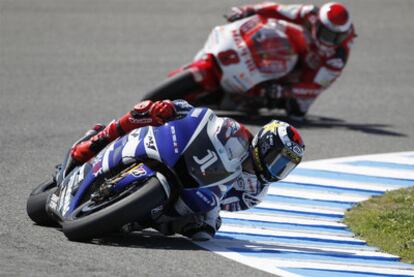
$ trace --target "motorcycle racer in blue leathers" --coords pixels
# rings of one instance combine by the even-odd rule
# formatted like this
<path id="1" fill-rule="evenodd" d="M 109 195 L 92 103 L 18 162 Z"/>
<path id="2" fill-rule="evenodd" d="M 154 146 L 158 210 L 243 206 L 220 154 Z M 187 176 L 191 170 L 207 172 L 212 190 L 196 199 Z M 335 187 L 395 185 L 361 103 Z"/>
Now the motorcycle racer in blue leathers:
<path id="1" fill-rule="evenodd" d="M 206 167 L 214 160 L 220 159 L 228 173 L 221 181 L 232 186 L 221 199 L 205 200 L 212 202 L 209 209 L 200 211 L 193 210 L 188 203 L 192 203 L 184 195 L 180 195 L 174 206 L 170 215 L 161 217 L 155 228 L 167 235 L 179 233 L 196 240 L 207 240 L 213 237 L 220 226 L 219 210 L 232 211 L 246 210 L 259 204 L 267 193 L 269 183 L 278 181 L 286 177 L 301 161 L 304 151 L 304 144 L 298 131 L 292 126 L 284 122 L 274 120 L 262 127 L 254 137 L 246 127 L 231 118 L 216 117 L 214 129 L 217 142 L 225 150 L 218 156 L 214 154 L 200 158 L 194 157 L 195 161 L 202 167 Z M 71 152 L 72 164 L 77 165 L 84 163 L 90 159 L 112 141 L 126 133 L 138 128 L 146 126 L 159 126 L 173 120 L 177 120 L 193 111 L 193 107 L 184 100 L 177 100 L 173 101 L 165 100 L 154 102 L 147 100 L 136 105 L 133 110 L 127 113 L 119 119 L 111 122 L 105 127 L 101 125 L 97 125 L 89 132 L 94 134 L 91 138 L 73 146 Z"/>

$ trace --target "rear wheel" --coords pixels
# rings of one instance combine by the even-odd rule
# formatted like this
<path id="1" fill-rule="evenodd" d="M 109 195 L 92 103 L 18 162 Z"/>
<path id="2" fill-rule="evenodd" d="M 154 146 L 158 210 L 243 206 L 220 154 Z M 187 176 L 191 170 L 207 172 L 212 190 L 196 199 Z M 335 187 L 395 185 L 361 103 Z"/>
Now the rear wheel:
<path id="1" fill-rule="evenodd" d="M 27 214 L 33 221 L 39 225 L 53 227 L 58 225 L 48 214 L 46 208 L 47 203 L 50 196 L 56 191 L 57 187 L 54 179 L 52 179 L 42 183 L 35 188 L 30 195 L 27 202 Z"/>
<path id="2" fill-rule="evenodd" d="M 152 177 L 137 189 L 133 191 L 127 191 L 116 197 L 100 203 L 96 203 L 91 200 L 85 202 L 72 213 L 69 219 L 63 222 L 63 231 L 65 235 L 69 240 L 78 241 L 82 241 L 89 240 L 96 237 L 100 237 L 119 230 L 123 226 L 128 223 L 135 221 L 139 221 L 148 218 L 151 214 L 152 210 L 166 203 L 167 197 L 163 187 L 157 178 Z"/>

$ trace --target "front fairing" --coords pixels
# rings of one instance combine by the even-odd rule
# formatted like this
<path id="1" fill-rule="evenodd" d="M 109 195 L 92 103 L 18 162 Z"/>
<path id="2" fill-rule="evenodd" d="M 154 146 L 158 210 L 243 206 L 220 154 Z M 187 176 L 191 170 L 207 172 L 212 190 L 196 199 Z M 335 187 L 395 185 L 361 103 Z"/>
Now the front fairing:
<path id="1" fill-rule="evenodd" d="M 291 43 L 285 33 L 284 26 L 276 20 L 268 20 L 265 22 L 260 22 L 260 25 L 249 28 L 241 28 L 240 32 L 251 54 L 253 60 L 259 72 L 278 78 L 287 74 L 293 67 L 297 60 L 297 56 Z"/>
<path id="2" fill-rule="evenodd" d="M 224 25 L 215 27 L 212 31 L 202 50 L 198 53 L 197 58 L 200 58 L 202 54 L 212 54 L 216 59 L 222 71 L 220 83 L 222 88 L 227 92 L 243 93 L 260 83 L 281 78 L 287 75 L 294 67 L 298 60 L 298 56 L 294 49 L 294 47 L 286 34 L 284 20 L 268 19 L 255 15 Z"/>

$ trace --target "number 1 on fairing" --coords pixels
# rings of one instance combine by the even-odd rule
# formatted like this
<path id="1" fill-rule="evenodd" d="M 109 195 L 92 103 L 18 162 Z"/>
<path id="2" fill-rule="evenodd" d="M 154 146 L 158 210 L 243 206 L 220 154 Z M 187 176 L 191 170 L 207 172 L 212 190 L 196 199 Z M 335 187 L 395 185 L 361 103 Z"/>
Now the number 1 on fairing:
<path id="1" fill-rule="evenodd" d="M 208 149 L 207 151 L 207 155 L 200 159 L 198 157 L 194 156 L 193 157 L 194 161 L 199 165 L 200 165 L 200 171 L 203 173 L 201 174 L 205 174 L 205 170 L 210 166 L 215 163 L 218 159 L 217 154 L 214 152 Z"/>

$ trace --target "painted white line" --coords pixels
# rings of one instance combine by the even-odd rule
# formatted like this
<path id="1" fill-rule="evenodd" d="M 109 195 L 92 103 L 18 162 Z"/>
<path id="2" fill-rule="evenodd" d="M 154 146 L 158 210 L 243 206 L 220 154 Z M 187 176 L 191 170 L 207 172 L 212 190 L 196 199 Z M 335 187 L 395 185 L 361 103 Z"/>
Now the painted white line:
<path id="1" fill-rule="evenodd" d="M 307 217 L 303 218 L 298 218 L 283 216 L 273 216 L 265 215 L 251 214 L 240 212 L 235 213 L 233 212 L 221 212 L 220 215 L 224 218 L 240 219 L 253 220 L 264 221 L 278 223 L 284 223 L 299 224 L 312 226 L 316 225 L 324 227 L 346 228 L 345 224 L 337 222 L 330 222 L 315 220 L 311 218 Z"/>
<path id="2" fill-rule="evenodd" d="M 410 151 L 412 152 L 402 152 L 388 153 L 376 154 L 364 155 L 344 157 L 328 159 L 324 159 L 320 160 L 305 162 L 300 165 L 302 166 L 306 166 L 311 163 L 327 162 L 336 163 L 346 162 L 360 160 L 381 160 L 386 161 L 388 160 L 394 162 L 406 161 L 409 164 L 414 164 L 414 151 Z"/>
<path id="3" fill-rule="evenodd" d="M 302 261 L 276 260 L 271 262 L 271 263 L 277 267 L 286 268 L 298 268 L 321 269 L 325 269 L 349 272 L 355 271 L 363 273 L 388 274 L 393 274 L 399 276 L 414 276 L 414 271 L 408 267 L 395 268 L 391 267 L 388 268 L 380 263 L 379 264 L 362 266 L 353 264 L 345 264 L 323 263 L 316 261 Z"/>
<path id="4" fill-rule="evenodd" d="M 341 163 L 334 164 L 326 162 L 321 163 L 309 163 L 302 168 L 325 170 L 328 171 L 347 173 L 355 174 L 359 174 L 369 176 L 389 178 L 404 179 L 409 179 L 414 180 L 414 172 L 409 170 L 397 170 L 381 168 L 381 169 L 371 167 L 363 166 L 355 166 L 344 164 L 339 164 Z"/>
<path id="5" fill-rule="evenodd" d="M 292 204 L 278 203 L 267 201 L 265 200 L 257 206 L 261 208 L 276 209 L 290 211 L 294 212 L 292 211 L 311 213 L 316 213 L 330 215 L 343 215 L 346 209 L 342 208 L 330 207 L 310 207 L 306 205 L 302 206 Z"/>
<path id="6" fill-rule="evenodd" d="M 350 189 L 350 191 L 355 190 L 356 192 L 361 190 L 365 190 L 383 192 L 397 188 L 395 185 L 389 185 L 366 183 L 362 182 L 341 180 L 336 179 L 332 178 L 325 178 L 306 176 L 299 176 L 293 174 L 289 176 L 283 181 L 287 182 L 307 184 L 312 184 L 321 186 Z"/>
<path id="7" fill-rule="evenodd" d="M 309 199 L 320 200 L 326 200 L 342 202 L 360 202 L 365 200 L 369 198 L 368 194 L 364 196 L 348 193 L 338 193 L 322 191 L 318 192 L 319 191 L 312 191 L 304 189 L 290 188 L 281 188 L 277 186 L 271 186 L 268 191 L 268 195 L 276 195 L 294 197 L 301 197 Z"/>
<path id="8" fill-rule="evenodd" d="M 315 234 L 304 232 L 296 232 L 278 231 L 261 228 L 260 227 L 256 228 L 240 226 L 237 227 L 228 225 L 224 225 L 220 228 L 220 232 L 226 232 L 247 235 L 254 235 L 274 237 L 295 238 L 302 239 L 300 238 L 307 239 L 322 240 L 331 241 L 335 241 L 343 243 L 364 243 L 364 241 L 354 238 L 345 237 L 334 235 L 325 235 Z"/>
<path id="9" fill-rule="evenodd" d="M 242 213 L 258 215 L 270 215 L 274 217 L 282 217 L 296 219 L 310 219 L 317 220 L 323 222 L 337 222 L 341 220 L 342 216 L 335 216 L 331 217 L 322 215 L 315 215 L 311 217 L 310 218 L 309 214 L 291 213 L 283 211 L 278 212 L 278 211 L 255 209 L 250 209 L 252 210 L 241 211 L 236 213 Z"/>

